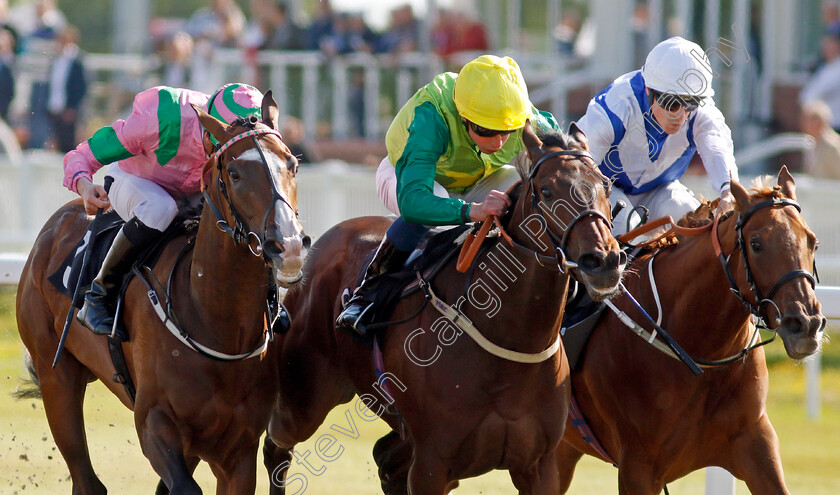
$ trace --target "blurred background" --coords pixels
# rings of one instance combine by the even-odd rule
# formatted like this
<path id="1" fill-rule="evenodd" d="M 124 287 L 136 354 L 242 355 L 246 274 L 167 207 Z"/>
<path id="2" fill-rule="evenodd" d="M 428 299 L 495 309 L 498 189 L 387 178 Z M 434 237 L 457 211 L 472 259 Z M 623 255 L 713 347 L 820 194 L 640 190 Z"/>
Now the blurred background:
<path id="1" fill-rule="evenodd" d="M 679 34 L 700 44 L 715 66 L 715 99 L 732 129 L 739 168 L 744 179 L 788 165 L 804 188 L 815 187 L 812 211 L 833 211 L 830 180 L 840 179 L 840 163 L 828 163 L 821 148 L 829 148 L 840 160 L 840 135 L 825 136 L 826 128 L 840 129 L 840 17 L 837 0 L 590 0 L 383 0 L 373 3 L 360 0 L 87 0 L 0 0 L 0 180 L 4 193 L 0 199 L 0 252 L 26 252 L 43 222 L 56 207 L 74 196 L 60 187 L 61 154 L 117 118 L 128 116 L 134 94 L 159 83 L 209 92 L 229 81 L 245 81 L 265 90 L 272 89 L 283 114 L 284 137 L 307 164 L 313 164 L 302 178 L 308 232 L 316 236 L 344 217 L 383 212 L 372 192 L 371 168 L 385 153 L 383 135 L 399 107 L 437 72 L 457 69 L 477 55 L 488 52 L 514 57 L 522 68 L 534 103 L 567 123 L 581 117 L 590 98 L 617 76 L 641 66 L 649 49 L 664 38 Z M 808 217 L 824 244 L 819 254 L 825 281 L 840 285 L 840 241 L 830 218 Z M 341 198 L 372 198 L 347 205 Z M 691 185 L 707 193 L 705 179 Z M 698 155 L 691 171 L 703 170 Z"/>
<path id="2" fill-rule="evenodd" d="M 375 195 L 374 171 L 385 152 L 383 136 L 399 107 L 436 73 L 459 68 L 482 52 L 511 56 L 520 64 L 534 103 L 567 124 L 583 115 L 590 98 L 621 74 L 641 67 L 647 52 L 661 40 L 678 34 L 701 45 L 715 67 L 715 99 L 732 130 L 742 182 L 764 173 L 776 174 L 783 163 L 793 171 L 804 216 L 822 241 L 817 257 L 822 285 L 840 285 L 840 167 L 840 0 L 332 0 L 0 0 L 0 281 L 12 286 L 0 289 L 0 369 L 5 380 L 1 396 L 13 390 L 22 371 L 13 312 L 13 283 L 38 232 L 57 207 L 77 196 L 61 186 L 63 153 L 116 119 L 128 116 L 135 93 L 162 84 L 210 92 L 229 81 L 242 81 L 273 92 L 283 115 L 283 136 L 304 164 L 298 176 L 301 218 L 306 232 L 316 238 L 335 223 L 353 216 L 387 213 Z M 835 446 L 840 435 L 840 352 L 827 345 L 822 373 L 806 383 L 805 372 L 771 348 L 771 418 L 778 418 L 784 460 L 794 493 L 840 493 L 840 455 Z M 54 493 L 48 486 L 67 492 L 66 470 L 50 439 L 39 402 L 0 406 L 3 428 L 0 432 L 0 489 Z M 135 466 L 139 471 L 111 486 L 127 494 L 124 484 L 142 479 L 143 493 L 154 487 L 154 476 L 137 448 L 129 414 L 99 387 L 89 408 L 120 418 L 109 421 L 100 462 Z M 374 493 L 377 487 L 366 442 L 359 445 L 359 460 L 344 463 L 333 489 L 314 489 L 312 493 Z M 594 486 L 582 479 L 573 493 L 611 493 L 615 478 L 611 467 L 594 462 L 583 473 L 604 480 Z M 696 191 L 713 196 L 698 156 L 682 181 Z M 480 482 L 467 492 L 510 493 L 510 483 Z M 679 492 L 702 493 L 702 478 Z M 823 402 L 806 407 L 806 394 Z M 351 476 L 362 476 L 361 487 L 348 482 Z"/>

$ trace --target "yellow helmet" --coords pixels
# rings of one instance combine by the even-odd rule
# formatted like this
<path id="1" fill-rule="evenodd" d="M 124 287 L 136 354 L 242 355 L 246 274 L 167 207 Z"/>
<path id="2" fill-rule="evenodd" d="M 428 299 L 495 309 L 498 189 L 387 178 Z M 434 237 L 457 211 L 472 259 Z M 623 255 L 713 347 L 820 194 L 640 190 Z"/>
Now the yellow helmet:
<path id="1" fill-rule="evenodd" d="M 516 62 L 509 57 L 502 58 L 491 55 L 483 55 L 465 65 L 457 77 L 454 89 L 454 102 L 460 115 L 470 121 L 482 127 L 493 130 L 513 130 L 523 127 L 531 114 L 531 105 L 524 79 Z"/>

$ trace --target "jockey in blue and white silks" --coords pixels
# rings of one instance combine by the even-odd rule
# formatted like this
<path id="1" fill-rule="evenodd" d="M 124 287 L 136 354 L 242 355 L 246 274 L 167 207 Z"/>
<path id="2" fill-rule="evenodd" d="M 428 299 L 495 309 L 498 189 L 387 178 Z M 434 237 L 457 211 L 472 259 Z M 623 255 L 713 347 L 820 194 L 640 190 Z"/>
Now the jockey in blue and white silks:
<path id="1" fill-rule="evenodd" d="M 721 210 L 730 209 L 734 203 L 729 188 L 729 180 L 738 178 L 730 129 L 712 99 L 711 70 L 707 57 L 695 43 L 677 37 L 661 42 L 649 53 L 644 68 L 621 76 L 591 100 L 586 113 L 578 124 L 587 135 L 591 152 L 602 173 L 616 182 L 609 201 L 613 204 L 622 199 L 628 206 L 614 218 L 613 234 L 618 235 L 627 231 L 627 219 L 634 207 L 644 206 L 648 209 L 650 220 L 668 215 L 677 220 L 700 205 L 699 201 L 689 189 L 679 182 L 694 155 L 698 151 L 715 191 L 721 193 Z M 633 214 L 629 227 L 633 229 L 638 221 Z"/>

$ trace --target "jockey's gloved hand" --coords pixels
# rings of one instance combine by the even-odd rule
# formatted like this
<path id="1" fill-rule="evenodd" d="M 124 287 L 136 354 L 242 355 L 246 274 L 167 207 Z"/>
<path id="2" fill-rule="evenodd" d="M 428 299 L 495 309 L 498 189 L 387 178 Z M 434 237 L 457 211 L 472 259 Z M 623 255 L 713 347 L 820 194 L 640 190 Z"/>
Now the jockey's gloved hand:
<path id="1" fill-rule="evenodd" d="M 716 215 L 722 214 L 735 208 L 735 201 L 734 197 L 729 189 L 725 189 L 721 194 L 720 200 L 717 208 Z"/>

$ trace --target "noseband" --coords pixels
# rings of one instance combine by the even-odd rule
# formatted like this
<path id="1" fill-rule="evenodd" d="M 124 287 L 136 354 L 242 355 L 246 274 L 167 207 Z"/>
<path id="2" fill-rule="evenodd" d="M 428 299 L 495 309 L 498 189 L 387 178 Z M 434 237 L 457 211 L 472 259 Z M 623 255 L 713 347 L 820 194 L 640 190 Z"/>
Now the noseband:
<path id="1" fill-rule="evenodd" d="M 781 311 L 772 299 L 781 287 L 786 283 L 800 277 L 805 278 L 814 289 L 818 278 L 815 259 L 813 267 L 814 275 L 803 269 L 794 270 L 781 277 L 771 288 L 765 298 L 755 283 L 755 278 L 751 269 L 747 255 L 747 244 L 744 237 L 743 229 L 747 221 L 760 209 L 791 206 L 801 213 L 801 207 L 796 201 L 785 198 L 776 197 L 756 204 L 742 215 L 739 211 L 735 227 L 737 235 L 736 250 L 740 250 L 746 273 L 746 279 L 756 304 L 749 302 L 739 290 L 729 266 L 729 262 L 734 251 L 727 256 L 723 256 L 717 232 L 717 217 L 715 221 L 715 233 L 713 238 L 716 242 L 715 248 L 729 282 L 731 290 L 749 312 L 762 320 L 767 320 L 761 314 L 761 307 L 767 302 L 776 308 L 779 317 L 776 324 L 780 323 Z"/>
<path id="2" fill-rule="evenodd" d="M 557 264 L 561 273 L 565 273 L 567 268 L 578 268 L 577 262 L 569 261 L 565 253 L 566 246 L 570 234 L 574 226 L 583 219 L 589 216 L 593 216 L 604 221 L 611 230 L 612 226 L 610 219 L 600 211 L 593 209 L 586 209 L 578 213 L 565 228 L 560 240 L 548 227 L 550 224 L 543 214 L 540 201 L 534 183 L 534 179 L 541 165 L 547 160 L 561 156 L 574 156 L 585 157 L 594 160 L 589 152 L 584 150 L 558 150 L 543 155 L 531 169 L 528 178 L 531 195 L 532 208 L 546 225 L 546 233 L 554 253 Z M 535 253 L 539 262 L 540 258 L 539 253 Z"/>
<path id="3" fill-rule="evenodd" d="M 235 122 L 244 124 L 249 130 L 231 138 L 215 152 L 213 156 L 217 162 L 218 179 L 216 185 L 220 196 L 226 201 L 233 220 L 233 226 L 226 220 L 207 192 L 206 187 L 202 192 L 206 202 L 217 219 L 216 225 L 223 232 L 232 238 L 237 245 L 246 244 L 253 255 L 258 257 L 263 255 L 267 264 L 271 261 L 264 255 L 263 246 L 265 239 L 269 214 L 275 209 L 278 201 L 284 203 L 298 218 L 298 212 L 278 190 L 276 179 L 270 168 L 264 152 L 257 138 L 261 135 L 267 134 L 276 135 L 282 142 L 282 136 L 278 131 L 269 128 L 253 129 L 257 119 L 253 118 L 246 121 L 242 120 Z M 228 195 L 225 183 L 222 178 L 222 158 L 225 152 L 234 144 L 246 138 L 252 138 L 259 153 L 264 167 L 271 182 L 272 198 L 272 206 L 267 209 L 263 217 L 262 226 L 262 234 L 251 231 L 241 219 Z M 256 247 L 252 244 L 255 239 Z M 278 240 L 282 244 L 282 239 Z"/>

